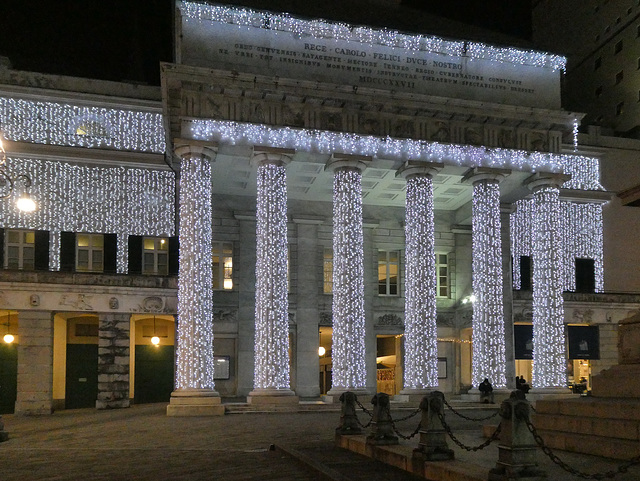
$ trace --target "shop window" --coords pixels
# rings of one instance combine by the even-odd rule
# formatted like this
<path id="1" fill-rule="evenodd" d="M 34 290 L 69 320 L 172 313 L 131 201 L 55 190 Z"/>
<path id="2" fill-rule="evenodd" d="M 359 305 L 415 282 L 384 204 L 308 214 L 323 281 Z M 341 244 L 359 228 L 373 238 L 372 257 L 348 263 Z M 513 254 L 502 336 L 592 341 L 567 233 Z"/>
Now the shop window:
<path id="1" fill-rule="evenodd" d="M 444 298 L 448 298 L 450 293 L 449 288 L 449 274 L 450 272 L 448 262 L 448 254 L 435 253 L 436 263 L 436 287 L 437 297 Z"/>
<path id="2" fill-rule="evenodd" d="M 142 273 L 148 275 L 168 275 L 169 260 L 169 245 L 168 238 L 158 237 L 143 237 L 143 250 L 142 254 L 143 258 L 142 267 Z"/>
<path id="3" fill-rule="evenodd" d="M 595 292 L 595 263 L 593 259 L 579 258 L 575 258 L 575 276 L 576 292 L 580 292 L 591 293 Z"/>
<path id="4" fill-rule="evenodd" d="M 378 283 L 379 287 L 378 294 L 382 296 L 399 296 L 399 267 L 400 251 L 384 251 L 380 250 L 378 256 Z"/>
<path id="5" fill-rule="evenodd" d="M 323 294 L 332 294 L 333 290 L 333 253 L 331 248 L 325 248 L 323 255 Z"/>
<path id="6" fill-rule="evenodd" d="M 233 247 L 232 243 L 220 242 L 212 242 L 212 260 L 213 290 L 233 290 Z"/>
<path id="7" fill-rule="evenodd" d="M 35 232 L 27 230 L 18 230 L 8 229 L 5 234 L 5 247 L 4 268 L 8 269 L 35 270 Z"/>

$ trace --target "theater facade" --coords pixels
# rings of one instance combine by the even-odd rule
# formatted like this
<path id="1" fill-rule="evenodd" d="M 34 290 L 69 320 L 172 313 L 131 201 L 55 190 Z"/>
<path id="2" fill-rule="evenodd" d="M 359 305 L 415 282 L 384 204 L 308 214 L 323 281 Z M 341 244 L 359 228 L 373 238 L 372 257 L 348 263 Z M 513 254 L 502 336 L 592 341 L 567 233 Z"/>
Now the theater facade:
<path id="1" fill-rule="evenodd" d="M 589 376 L 616 363 L 616 323 L 640 309 L 640 295 L 605 293 L 603 208 L 612 196 L 600 182 L 600 158 L 582 152 L 576 136 L 581 114 L 562 110 L 559 87 L 566 59 L 546 53 L 362 27 L 214 4 L 177 2 L 175 63 L 161 63 L 161 89 L 0 70 L 0 120 L 10 172 L 28 174 L 38 210 L 25 215 L 12 203 L 25 187 L 18 184 L 0 204 L 3 245 L 0 278 L 0 331 L 15 338 L 0 348 L 0 406 L 4 412 L 42 413 L 67 407 L 125 408 L 132 403 L 169 402 L 169 415 L 220 414 L 224 398 L 244 399 L 253 404 L 284 403 L 324 397 L 329 402 L 346 390 L 367 393 L 384 391 L 403 401 L 436 388 L 452 395 L 467 391 L 488 376 L 496 388 L 514 387 L 515 375 L 524 375 L 542 393 L 588 388 Z"/>

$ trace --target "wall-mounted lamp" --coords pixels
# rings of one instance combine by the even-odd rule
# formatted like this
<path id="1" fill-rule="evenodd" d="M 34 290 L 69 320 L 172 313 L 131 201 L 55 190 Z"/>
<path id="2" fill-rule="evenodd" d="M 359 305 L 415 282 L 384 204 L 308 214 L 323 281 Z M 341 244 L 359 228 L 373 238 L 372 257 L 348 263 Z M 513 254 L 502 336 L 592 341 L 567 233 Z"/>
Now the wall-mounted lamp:
<path id="1" fill-rule="evenodd" d="M 151 342 L 154 346 L 158 346 L 160 342 L 160 338 L 157 336 L 156 331 L 156 318 L 154 314 L 153 319 L 153 337 L 151 338 Z"/>
<path id="2" fill-rule="evenodd" d="M 6 344 L 10 344 L 14 342 L 15 338 L 11 333 L 10 324 L 10 315 L 8 312 L 7 317 L 7 322 L 1 324 L 7 326 L 7 331 L 3 338 L 3 340 Z"/>

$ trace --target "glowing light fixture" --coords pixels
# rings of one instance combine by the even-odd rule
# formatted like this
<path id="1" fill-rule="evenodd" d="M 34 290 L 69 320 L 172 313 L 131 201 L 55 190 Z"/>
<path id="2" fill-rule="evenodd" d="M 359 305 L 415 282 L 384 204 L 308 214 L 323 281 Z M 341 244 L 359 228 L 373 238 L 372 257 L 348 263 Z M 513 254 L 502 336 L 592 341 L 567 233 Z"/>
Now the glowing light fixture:
<path id="1" fill-rule="evenodd" d="M 157 336 L 156 331 L 156 319 L 154 314 L 153 319 L 153 337 L 151 338 L 151 342 L 154 346 L 158 346 L 160 342 L 160 338 Z"/>
<path id="2" fill-rule="evenodd" d="M 326 353 L 326 349 L 324 347 L 320 346 L 318 349 L 318 353 L 320 357 L 324 356 Z"/>
<path id="3" fill-rule="evenodd" d="M 6 344 L 10 344 L 14 342 L 15 338 L 11 333 L 10 328 L 10 315 L 7 311 L 7 323 L 2 324 L 7 326 L 7 333 L 4 335 L 3 340 Z"/>
<path id="4" fill-rule="evenodd" d="M 16 200 L 16 205 L 19 210 L 23 212 L 32 212 L 36 210 L 36 203 L 29 195 L 28 190 L 31 186 L 31 179 L 28 175 L 23 173 L 13 176 L 7 166 L 6 152 L 0 135 L 0 199 L 5 199 L 15 194 L 16 189 L 19 184 L 22 184 L 23 191 L 20 197 Z"/>

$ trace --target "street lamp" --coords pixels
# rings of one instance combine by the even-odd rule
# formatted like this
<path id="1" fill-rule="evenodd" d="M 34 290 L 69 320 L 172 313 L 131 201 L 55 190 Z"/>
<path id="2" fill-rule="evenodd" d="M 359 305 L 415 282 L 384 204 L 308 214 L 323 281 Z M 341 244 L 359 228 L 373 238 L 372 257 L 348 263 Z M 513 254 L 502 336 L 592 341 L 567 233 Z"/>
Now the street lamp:
<path id="1" fill-rule="evenodd" d="M 23 183 L 25 189 L 21 196 L 17 199 L 16 204 L 17 208 L 23 212 L 32 212 L 36 210 L 37 206 L 35 202 L 28 193 L 28 190 L 31 186 L 31 178 L 25 174 L 20 174 L 12 176 L 7 166 L 6 160 L 6 152 L 0 135 L 0 199 L 5 199 L 11 196 L 14 192 L 17 183 Z"/>

